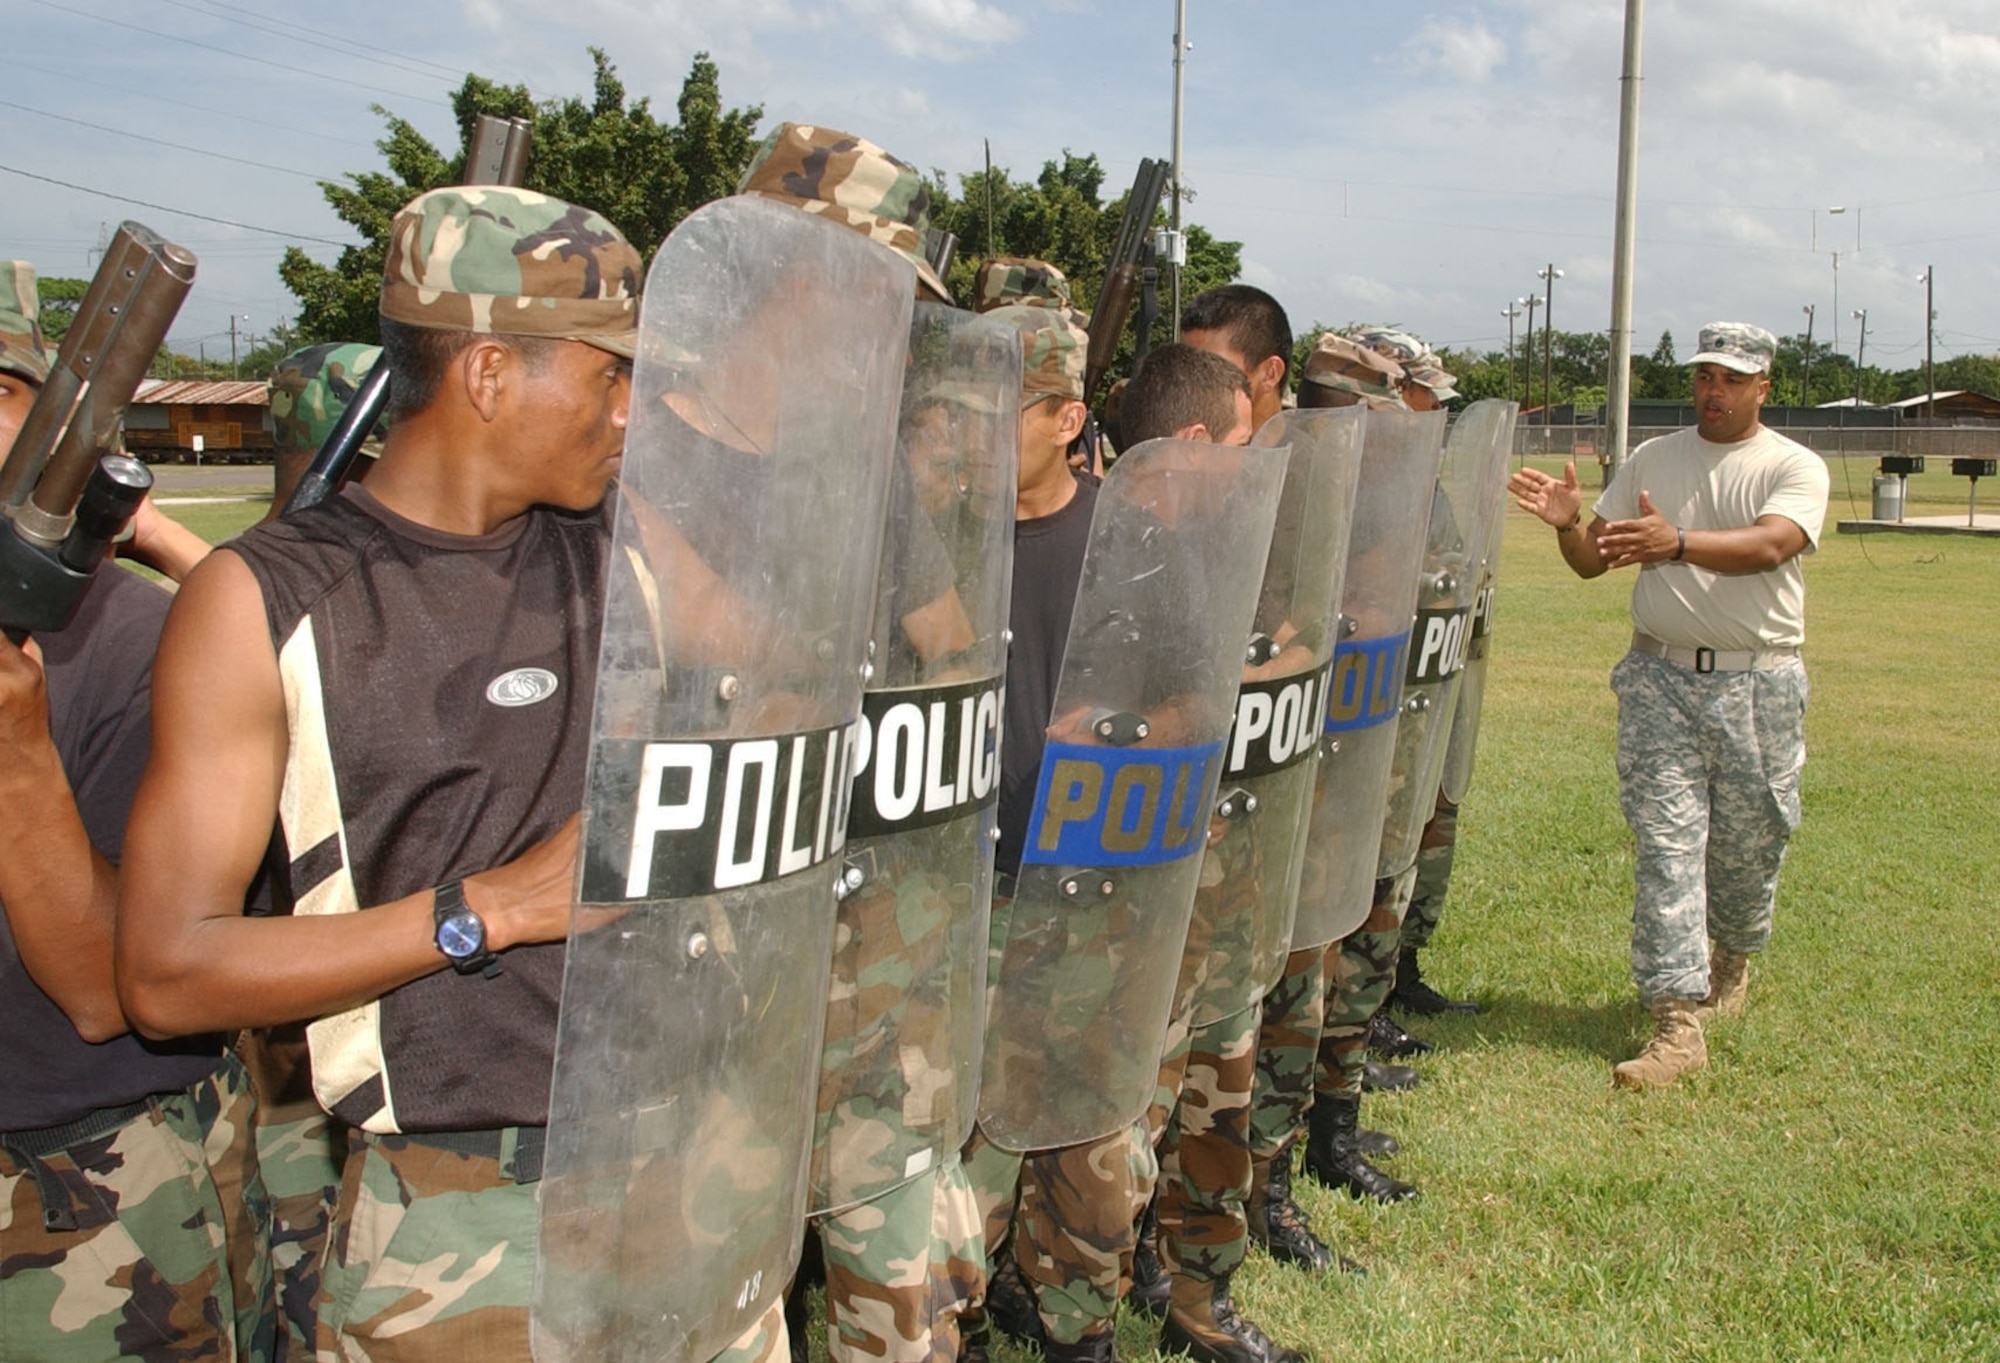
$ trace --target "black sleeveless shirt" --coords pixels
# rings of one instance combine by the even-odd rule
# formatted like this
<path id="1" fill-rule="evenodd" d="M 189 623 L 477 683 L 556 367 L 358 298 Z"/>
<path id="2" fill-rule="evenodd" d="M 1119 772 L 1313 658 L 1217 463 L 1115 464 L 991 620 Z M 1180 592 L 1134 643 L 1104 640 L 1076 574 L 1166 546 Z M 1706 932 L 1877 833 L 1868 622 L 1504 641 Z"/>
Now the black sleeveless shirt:
<path id="1" fill-rule="evenodd" d="M 582 516 L 539 506 L 485 537 L 454 536 L 403 520 L 356 486 L 304 513 L 252 529 L 227 546 L 247 563 L 261 588 L 288 706 L 290 745 L 279 816 L 297 914 L 354 912 L 509 862 L 559 828 L 582 802 L 609 543 L 610 505 Z M 425 1132 L 545 1123 L 565 952 L 557 943 L 510 949 L 496 978 L 441 971 L 308 1027 L 317 1096 L 336 1115 L 372 1131 Z"/>

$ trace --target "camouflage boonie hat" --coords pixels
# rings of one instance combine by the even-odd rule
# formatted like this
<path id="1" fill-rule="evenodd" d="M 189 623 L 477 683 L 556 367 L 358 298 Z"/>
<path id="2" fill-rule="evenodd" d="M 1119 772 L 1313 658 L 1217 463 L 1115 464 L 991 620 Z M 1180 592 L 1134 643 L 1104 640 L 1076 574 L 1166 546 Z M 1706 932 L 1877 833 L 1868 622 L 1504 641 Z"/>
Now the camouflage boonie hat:
<path id="1" fill-rule="evenodd" d="M 1429 388 L 1440 401 L 1457 397 L 1455 377 L 1444 370 L 1437 356 L 1425 342 L 1413 335 L 1386 327 L 1366 327 L 1350 333 L 1352 340 L 1399 363 L 1403 368 L 1408 380 Z"/>
<path id="2" fill-rule="evenodd" d="M 1687 362 L 1691 366 L 1710 362 L 1743 374 L 1769 374 L 1774 362 L 1778 342 L 1773 334 L 1752 324 L 1733 322 L 1714 322 L 1700 330 L 1698 340 L 1698 352 Z"/>
<path id="3" fill-rule="evenodd" d="M 1387 356 L 1346 337 L 1331 332 L 1321 335 L 1305 363 L 1303 381 L 1358 395 L 1369 407 L 1395 409 L 1406 407 L 1400 391 L 1407 374 L 1401 365 Z"/>
<path id="4" fill-rule="evenodd" d="M 359 384 L 378 360 L 381 347 L 356 343 L 325 343 L 297 350 L 280 361 L 267 385 L 277 450 L 315 452 L 323 445 L 357 391 Z M 361 449 L 372 457 L 380 453 L 378 434 L 372 431 Z"/>
<path id="5" fill-rule="evenodd" d="M 1014 325 L 1022 334 L 1024 353 L 1023 404 L 1024 408 L 1053 394 L 1071 400 L 1082 401 L 1089 339 L 1087 331 L 1077 325 L 1067 311 L 1025 304 L 1010 304 L 988 313 L 993 319 Z"/>
<path id="6" fill-rule="evenodd" d="M 768 136 L 755 155 L 738 188 L 738 194 L 771 199 L 846 226 L 897 252 L 915 267 L 921 286 L 941 302 L 954 301 L 925 254 L 930 190 L 916 170 L 869 141 L 838 130 L 807 124 L 785 123 Z"/>
<path id="7" fill-rule="evenodd" d="M 48 378 L 49 362 L 38 320 L 38 289 L 33 265 L 23 261 L 0 261 L 0 369 L 30 379 L 39 385 Z"/>
<path id="8" fill-rule="evenodd" d="M 976 271 L 974 311 L 984 313 L 1009 304 L 1069 308 L 1072 304 L 1071 292 L 1065 275 L 1058 267 L 1038 259 L 998 255 L 983 261 Z"/>
<path id="9" fill-rule="evenodd" d="M 641 257 L 614 225 L 593 211 L 528 190 L 507 187 L 471 186 L 434 189 L 412 200 L 393 218 L 385 262 L 380 311 L 382 318 L 421 327 L 579 341 L 628 359 L 634 357 L 642 275 Z"/>

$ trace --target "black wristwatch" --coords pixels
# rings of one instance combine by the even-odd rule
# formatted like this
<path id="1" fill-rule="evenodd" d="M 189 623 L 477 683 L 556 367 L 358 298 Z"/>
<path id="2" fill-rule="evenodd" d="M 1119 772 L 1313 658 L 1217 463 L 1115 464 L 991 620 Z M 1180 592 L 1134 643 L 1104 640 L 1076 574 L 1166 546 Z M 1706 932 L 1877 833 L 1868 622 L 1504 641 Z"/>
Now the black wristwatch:
<path id="1" fill-rule="evenodd" d="M 486 926 L 480 916 L 470 909 L 464 898 L 461 879 L 454 879 L 436 887 L 434 894 L 434 944 L 460 975 L 482 974 L 490 979 L 502 972 L 498 956 L 487 948 Z"/>

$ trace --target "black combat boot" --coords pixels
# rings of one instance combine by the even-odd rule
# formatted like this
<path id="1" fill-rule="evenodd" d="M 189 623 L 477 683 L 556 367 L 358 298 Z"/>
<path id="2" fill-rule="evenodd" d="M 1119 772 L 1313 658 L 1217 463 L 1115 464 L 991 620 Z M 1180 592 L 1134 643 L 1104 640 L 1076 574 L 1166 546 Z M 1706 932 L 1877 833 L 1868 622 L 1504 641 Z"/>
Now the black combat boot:
<path id="1" fill-rule="evenodd" d="M 1115 1348 L 1115 1330 L 1109 1324 L 1073 1344 L 1065 1344 L 1046 1340 L 1041 1346 L 1046 1363 L 1118 1363 Z"/>
<path id="2" fill-rule="evenodd" d="M 1363 1067 L 1362 1086 L 1363 1092 L 1400 1092 L 1415 1088 L 1422 1080 L 1417 1070 L 1407 1066 L 1366 1060 Z"/>
<path id="3" fill-rule="evenodd" d="M 1046 1349 L 1047 1344 L 1034 1292 L 1023 1279 L 1010 1249 L 1003 1252 L 992 1268 L 987 1285 L 985 1304 L 986 1318 L 990 1326 L 1022 1344 Z"/>
<path id="4" fill-rule="evenodd" d="M 1273 1343 L 1258 1326 L 1242 1317 L 1233 1306 L 1228 1275 L 1207 1283 L 1176 1279 L 1172 1286 L 1171 1301 L 1158 1345 L 1161 1354 L 1181 1353 L 1198 1363 L 1306 1363 L 1302 1353 Z"/>
<path id="5" fill-rule="evenodd" d="M 1426 1016 L 1445 1014 L 1477 1015 L 1483 1011 L 1478 1004 L 1469 1000 L 1453 1000 L 1435 990 L 1422 979 L 1418 958 L 1419 948 L 1405 947 L 1400 954 L 1396 978 L 1388 1002 L 1401 1011 Z"/>
<path id="6" fill-rule="evenodd" d="M 1377 1170 L 1358 1149 L 1359 1095 L 1317 1093 L 1310 1114 L 1305 1171 L 1324 1186 L 1344 1191 L 1357 1199 L 1370 1198 L 1386 1204 L 1417 1197 L 1419 1189 Z"/>
<path id="7" fill-rule="evenodd" d="M 1139 1217 L 1132 1265 L 1131 1284 L 1126 1300 L 1136 1310 L 1156 1320 L 1163 1318 L 1168 1312 L 1171 1283 L 1158 1254 L 1157 1194 Z"/>
<path id="8" fill-rule="evenodd" d="M 1435 1045 L 1410 1033 L 1393 1019 L 1385 1006 L 1377 1011 L 1369 1020 L 1366 1045 L 1369 1052 L 1380 1060 L 1394 1060 L 1429 1054 L 1435 1050 Z"/>

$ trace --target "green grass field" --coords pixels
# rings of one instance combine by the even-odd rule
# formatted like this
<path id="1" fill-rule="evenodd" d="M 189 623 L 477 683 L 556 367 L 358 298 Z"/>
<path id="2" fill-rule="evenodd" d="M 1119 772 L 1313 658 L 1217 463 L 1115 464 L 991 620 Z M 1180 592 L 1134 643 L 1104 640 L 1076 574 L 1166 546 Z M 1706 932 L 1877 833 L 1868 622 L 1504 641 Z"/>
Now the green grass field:
<path id="1" fill-rule="evenodd" d="M 1418 1027 L 1441 1045 L 1414 1094 L 1370 1098 L 1365 1118 L 1402 1138 L 1406 1152 L 1387 1166 L 1425 1190 L 1415 1205 L 1368 1208 L 1302 1183 L 1303 1198 L 1332 1243 L 1370 1266 L 1368 1277 L 1310 1280 L 1255 1253 L 1238 1281 L 1238 1303 L 1284 1342 L 1336 1360 L 1746 1360 L 1971 1360 L 2000 1358 L 2000 952 L 2000 829 L 1994 816 L 2000 768 L 2000 540 L 1832 534 L 1832 521 L 1867 514 L 1869 464 L 1854 461 L 1851 506 L 1837 465 L 1825 544 L 1808 565 L 1811 696 L 1804 820 L 1782 880 L 1775 942 L 1755 963 L 1748 1016 L 1710 1028 L 1710 1069 L 1660 1094 L 1614 1094 L 1608 1072 L 1646 1033 L 1627 969 L 1631 852 L 1615 799 L 1610 671 L 1628 636 L 1624 575 L 1581 584 L 1560 564 L 1546 526 L 1510 512 L 1479 769 L 1463 813 L 1456 884 L 1427 968 L 1441 987 L 1485 1001 L 1483 1017 Z M 262 503 L 168 509 L 213 538 L 261 516 Z M 1929 473 L 1911 482 L 1912 513 L 1962 509 L 1964 480 Z M 1157 1331 L 1127 1318 L 1119 1342 L 1126 1358 L 1150 1356 Z M 1002 1344 L 1004 1363 L 1033 1356 Z"/>

